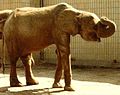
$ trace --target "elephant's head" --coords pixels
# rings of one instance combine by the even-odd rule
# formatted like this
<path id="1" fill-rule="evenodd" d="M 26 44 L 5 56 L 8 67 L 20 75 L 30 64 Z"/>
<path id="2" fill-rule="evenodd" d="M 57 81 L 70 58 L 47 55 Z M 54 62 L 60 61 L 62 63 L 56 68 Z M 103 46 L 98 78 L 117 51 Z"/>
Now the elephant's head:
<path id="1" fill-rule="evenodd" d="M 116 24 L 112 21 L 105 17 L 101 17 L 100 20 L 94 13 L 84 12 L 82 13 L 81 13 L 77 16 L 77 20 L 80 28 L 77 30 L 79 30 L 79 34 L 80 34 L 82 38 L 88 41 L 99 41 L 100 43 L 100 38 L 105 38 L 111 36 L 116 30 Z"/>

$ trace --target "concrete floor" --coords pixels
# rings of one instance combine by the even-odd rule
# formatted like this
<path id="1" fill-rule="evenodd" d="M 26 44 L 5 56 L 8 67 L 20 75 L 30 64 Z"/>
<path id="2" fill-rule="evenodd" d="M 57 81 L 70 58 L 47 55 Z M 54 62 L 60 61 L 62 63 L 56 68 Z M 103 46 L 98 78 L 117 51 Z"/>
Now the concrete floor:
<path id="1" fill-rule="evenodd" d="M 1 72 L 0 75 L 0 95 L 120 95 L 120 69 L 114 69 L 96 68 L 72 68 L 73 72 L 73 76 L 72 85 L 75 90 L 75 91 L 70 92 L 62 90 L 64 89 L 62 88 L 58 89 L 56 88 L 51 88 L 52 84 L 54 80 L 53 79 L 55 71 L 55 66 L 47 65 L 42 65 L 38 67 L 35 66 L 33 69 L 34 74 L 38 80 L 39 81 L 39 85 L 28 86 L 18 87 L 9 87 L 9 68 L 7 68 L 4 75 Z M 19 77 L 19 80 L 25 85 L 24 69 L 22 68 L 17 68 L 18 73 Z M 64 81 L 62 78 L 61 83 L 64 87 Z"/>

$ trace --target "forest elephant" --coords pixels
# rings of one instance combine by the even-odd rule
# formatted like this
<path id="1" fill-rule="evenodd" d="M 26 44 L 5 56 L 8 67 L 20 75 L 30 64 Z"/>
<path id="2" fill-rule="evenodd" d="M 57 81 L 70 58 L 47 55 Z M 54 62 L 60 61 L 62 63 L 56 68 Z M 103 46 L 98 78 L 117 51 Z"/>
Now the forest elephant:
<path id="1" fill-rule="evenodd" d="M 25 69 L 26 83 L 28 85 L 33 85 L 38 84 L 38 83 L 37 79 L 36 81 L 32 72 L 31 64 L 33 63 L 32 52 L 35 51 L 41 50 L 49 46 L 50 45 L 55 44 L 57 49 L 57 56 L 58 62 L 55 75 L 55 79 L 53 85 L 54 89 L 55 88 L 61 87 L 60 82 L 59 84 L 61 78 L 62 72 L 62 68 L 64 71 L 64 75 L 65 85 L 64 90 L 71 91 L 75 90 L 71 87 L 72 74 L 71 67 L 70 45 L 70 35 L 74 36 L 78 34 L 85 40 L 88 41 L 96 41 L 100 42 L 100 38 L 105 38 L 113 35 L 116 30 L 116 24 L 112 21 L 110 20 L 106 17 L 102 17 L 100 18 L 93 13 L 88 12 L 75 9 L 71 5 L 64 3 L 54 5 L 50 6 L 41 8 L 18 8 L 14 10 L 5 23 L 4 28 L 4 36 L 10 59 L 11 66 L 10 75 L 10 86 L 22 86 L 17 77 L 16 67 L 16 63 L 19 57 L 21 59 L 23 64 L 24 64 Z"/>

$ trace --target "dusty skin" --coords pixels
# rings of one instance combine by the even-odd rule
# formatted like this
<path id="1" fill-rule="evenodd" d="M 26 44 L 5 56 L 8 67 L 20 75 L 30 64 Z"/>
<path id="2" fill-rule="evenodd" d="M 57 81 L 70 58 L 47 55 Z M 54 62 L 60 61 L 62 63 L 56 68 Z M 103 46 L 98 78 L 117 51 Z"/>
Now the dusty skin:
<path id="1" fill-rule="evenodd" d="M 64 90 L 71 91 L 75 90 L 71 87 L 72 74 L 71 67 L 70 42 L 70 35 L 74 36 L 78 34 L 85 40 L 88 41 L 96 41 L 100 42 L 100 38 L 105 38 L 111 36 L 112 36 L 116 29 L 116 26 L 114 22 L 105 17 L 98 18 L 94 13 L 87 12 L 85 11 L 77 10 L 70 5 L 69 5 L 65 3 L 59 3 L 61 4 L 53 5 L 48 7 L 38 8 L 19 8 L 15 9 L 13 13 L 10 15 L 5 23 L 4 28 L 4 36 L 10 59 L 11 68 L 10 73 L 10 84 L 12 87 L 17 86 L 22 86 L 17 77 L 16 68 L 16 63 L 19 57 L 21 59 L 25 69 L 26 83 L 28 85 L 33 85 L 38 84 L 38 82 L 34 77 L 32 71 L 31 66 L 34 61 L 32 57 L 32 52 L 35 51 L 41 50 L 45 48 L 50 45 L 55 44 L 57 49 L 56 50 L 56 51 L 58 62 L 54 80 L 53 87 L 62 87 L 59 83 L 62 73 L 62 69 L 64 70 L 64 74 L 65 84 Z"/>

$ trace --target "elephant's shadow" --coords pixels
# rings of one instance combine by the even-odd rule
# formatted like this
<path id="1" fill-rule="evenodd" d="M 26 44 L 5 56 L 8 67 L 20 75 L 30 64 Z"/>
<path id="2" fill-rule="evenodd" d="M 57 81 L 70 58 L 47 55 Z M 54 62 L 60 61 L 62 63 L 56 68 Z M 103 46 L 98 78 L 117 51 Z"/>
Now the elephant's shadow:
<path id="1" fill-rule="evenodd" d="M 49 88 L 35 89 L 26 89 L 28 90 L 24 89 L 23 90 L 22 87 L 19 87 L 19 90 L 18 92 L 16 88 L 18 87 L 14 87 L 14 90 L 10 90 L 10 88 L 9 90 L 10 86 L 5 86 L 7 87 L 1 87 L 0 90 L 0 95 L 2 93 L 12 95 L 51 95 L 53 93 L 57 93 L 65 91 L 62 89 L 64 88 L 57 89 L 53 88 Z M 23 87 L 28 87 L 29 86 L 25 86 Z M 20 89 L 22 89 L 22 90 L 20 92 Z M 16 89 L 16 90 L 15 91 L 15 89 Z"/>
<path id="2" fill-rule="evenodd" d="M 9 86 L 5 86 L 7 87 L 0 87 L 0 93 L 6 93 L 8 90 Z"/>
<path id="3" fill-rule="evenodd" d="M 109 68 L 101 67 L 96 68 L 98 67 L 86 67 L 82 66 L 84 67 L 79 67 L 81 69 L 77 69 L 79 68 L 74 66 L 73 67 L 73 72 L 79 74 L 79 77 L 74 74 L 73 73 L 74 80 L 86 82 L 96 82 L 103 83 L 107 83 L 115 85 L 120 85 L 120 68 L 111 68 L 107 67 Z M 74 70 L 75 69 L 77 70 Z"/>

